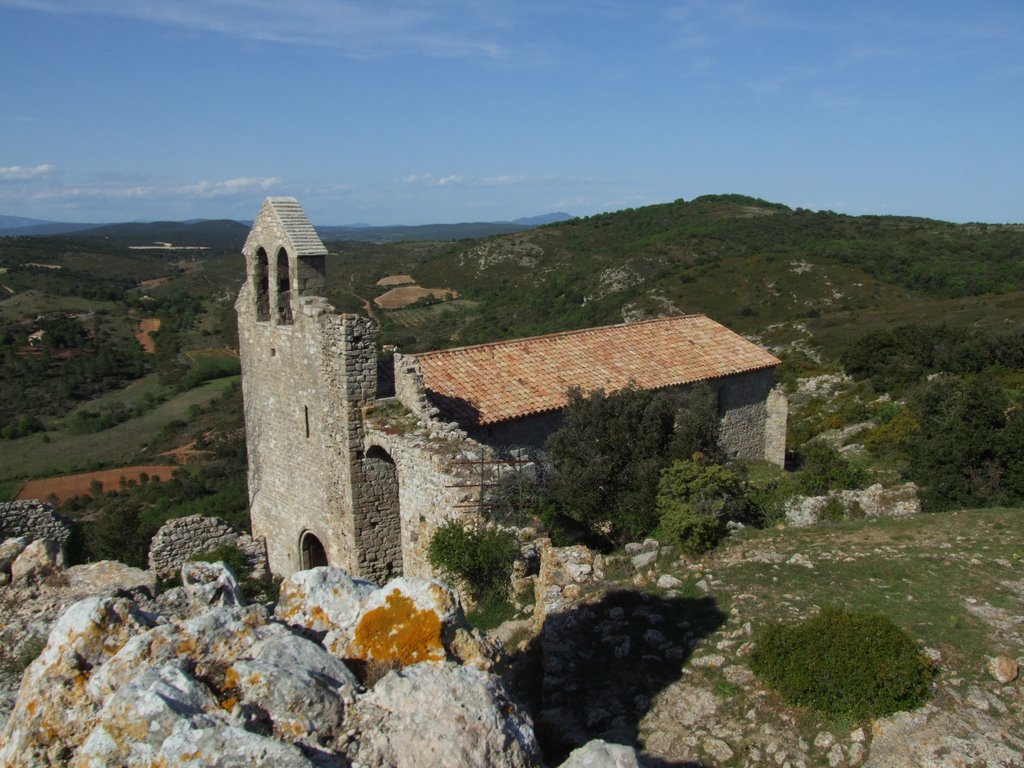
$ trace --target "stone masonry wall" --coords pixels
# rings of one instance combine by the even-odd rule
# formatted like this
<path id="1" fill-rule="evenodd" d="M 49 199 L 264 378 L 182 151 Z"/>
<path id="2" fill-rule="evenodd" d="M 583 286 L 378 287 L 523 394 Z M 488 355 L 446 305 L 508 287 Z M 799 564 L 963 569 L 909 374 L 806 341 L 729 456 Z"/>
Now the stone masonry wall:
<path id="1" fill-rule="evenodd" d="M 402 575 L 401 523 L 399 501 L 399 484 L 395 463 L 381 450 L 373 447 L 363 461 L 363 473 L 364 482 L 361 487 L 360 504 L 361 514 L 356 517 L 356 536 L 360 575 L 378 584 L 384 584 L 392 578 Z"/>
<path id="2" fill-rule="evenodd" d="M 351 510 L 347 454 L 343 454 L 336 431 L 346 422 L 326 396 L 332 392 L 322 373 L 324 350 L 343 346 L 340 318 L 320 299 L 304 300 L 293 325 L 277 326 L 269 322 L 256 322 L 247 291 L 243 291 L 238 300 L 240 349 L 248 458 L 248 481 L 253 534 L 267 540 L 269 561 L 273 571 L 284 576 L 300 569 L 300 539 L 309 530 L 324 544 L 332 563 L 351 568 L 336 543 L 351 540 L 351 527 L 339 510 Z"/>
<path id="3" fill-rule="evenodd" d="M 404 575 L 428 577 L 432 574 L 427 558 L 429 543 L 436 529 L 449 520 L 475 521 L 478 517 L 477 502 L 480 487 L 474 483 L 473 461 L 487 450 L 471 441 L 452 441 L 427 437 L 418 431 L 400 432 L 372 420 L 366 427 L 366 443 L 385 451 L 394 460 L 399 488 L 399 509 Z"/>
<path id="4" fill-rule="evenodd" d="M 71 533 L 73 525 L 72 521 L 56 512 L 51 505 L 35 500 L 21 500 L 0 504 L 0 542 L 4 539 L 23 536 L 31 540 L 46 539 L 55 540 L 63 547 Z"/>
<path id="5" fill-rule="evenodd" d="M 758 460 L 766 458 L 766 425 L 768 418 L 767 400 L 774 384 L 772 368 L 720 378 L 708 383 L 719 398 L 719 411 L 721 418 L 721 437 L 722 445 L 730 456 L 743 459 Z"/>
<path id="6" fill-rule="evenodd" d="M 765 445 L 764 456 L 765 460 L 780 467 L 785 467 L 788 412 L 788 398 L 782 390 L 777 387 L 772 389 L 768 396 L 766 403 L 767 417 L 765 425 Z"/>
<path id="7" fill-rule="evenodd" d="M 262 539 L 255 540 L 250 536 L 238 531 L 223 519 L 196 515 L 169 520 L 157 532 L 151 541 L 148 558 L 149 568 L 159 572 L 174 571 L 195 554 L 209 551 L 225 545 L 234 545 L 241 551 L 251 573 L 262 574 L 267 570 L 266 544 Z"/>

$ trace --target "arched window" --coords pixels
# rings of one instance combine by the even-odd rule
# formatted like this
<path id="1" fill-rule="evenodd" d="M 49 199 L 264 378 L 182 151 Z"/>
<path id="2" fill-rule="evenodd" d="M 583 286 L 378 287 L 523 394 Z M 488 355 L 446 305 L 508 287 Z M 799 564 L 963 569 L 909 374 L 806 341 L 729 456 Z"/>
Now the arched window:
<path id="1" fill-rule="evenodd" d="M 292 290 L 288 255 L 284 248 L 280 248 L 277 257 L 277 302 L 278 324 L 292 324 L 292 313 L 291 294 Z"/>
<path id="2" fill-rule="evenodd" d="M 328 566 L 328 561 L 325 549 L 321 541 L 313 533 L 307 532 L 302 535 L 300 543 L 302 570 L 306 570 L 317 567 Z"/>
<path id="3" fill-rule="evenodd" d="M 270 320 L 269 260 L 265 250 L 261 247 L 257 252 L 255 261 L 254 278 L 256 313 L 256 320 L 265 322 Z"/>

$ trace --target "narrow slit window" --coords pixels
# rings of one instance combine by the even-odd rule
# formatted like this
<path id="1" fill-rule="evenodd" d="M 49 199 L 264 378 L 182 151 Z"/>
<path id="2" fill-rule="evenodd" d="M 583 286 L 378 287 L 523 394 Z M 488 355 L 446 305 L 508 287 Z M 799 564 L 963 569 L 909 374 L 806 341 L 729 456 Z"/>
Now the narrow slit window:
<path id="1" fill-rule="evenodd" d="M 310 438 L 310 426 L 309 413 L 308 406 L 304 406 L 305 435 L 307 439 Z"/>

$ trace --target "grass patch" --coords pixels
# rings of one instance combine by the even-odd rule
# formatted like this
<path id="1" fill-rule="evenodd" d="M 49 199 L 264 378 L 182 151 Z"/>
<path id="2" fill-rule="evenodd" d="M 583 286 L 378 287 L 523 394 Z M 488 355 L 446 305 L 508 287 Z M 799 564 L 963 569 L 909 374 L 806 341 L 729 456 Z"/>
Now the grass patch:
<path id="1" fill-rule="evenodd" d="M 515 617 L 516 613 L 515 608 L 510 602 L 499 600 L 488 600 L 478 604 L 466 613 L 466 619 L 470 626 L 482 630 L 494 628 Z"/>
<path id="2" fill-rule="evenodd" d="M 0 484 L 0 502 L 5 502 L 14 500 L 22 484 L 20 481 L 2 481 Z"/>
<path id="3" fill-rule="evenodd" d="M 873 612 L 888 617 L 919 642 L 962 660 L 963 677 L 974 682 L 985 681 L 986 656 L 1017 655 L 1019 639 L 986 617 L 994 614 L 1019 615 L 1024 609 L 1022 597 L 1006 587 L 1006 582 L 1020 577 L 1014 572 L 1014 554 L 1024 548 L 1024 531 L 1019 524 L 1021 510 L 998 508 L 921 515 L 904 519 L 846 521 L 805 529 L 745 531 L 727 545 L 724 558 L 741 560 L 720 574 L 725 582 L 757 599 L 745 603 L 754 624 L 812 615 L 818 607 L 837 603 L 845 610 Z M 751 562 L 747 555 L 756 551 L 777 553 L 776 562 Z M 784 563 L 794 554 L 801 553 L 814 565 L 813 569 Z"/>
<path id="4" fill-rule="evenodd" d="M 44 433 L 48 441 L 38 434 L 12 440 L 0 441 L 0 467 L 6 481 L 35 478 L 93 469 L 104 466 L 118 466 L 132 463 L 138 458 L 146 456 L 150 445 L 165 426 L 173 422 L 187 420 L 191 407 L 205 407 L 233 383 L 230 377 L 226 380 L 215 380 L 175 396 L 139 417 L 131 419 L 107 430 L 90 434 L 73 435 L 63 430 Z"/>

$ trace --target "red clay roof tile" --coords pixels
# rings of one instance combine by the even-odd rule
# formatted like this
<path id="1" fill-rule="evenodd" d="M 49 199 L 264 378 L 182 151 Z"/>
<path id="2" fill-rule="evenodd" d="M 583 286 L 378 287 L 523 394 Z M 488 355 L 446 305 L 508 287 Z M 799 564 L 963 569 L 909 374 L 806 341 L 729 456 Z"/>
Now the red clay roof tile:
<path id="1" fill-rule="evenodd" d="M 424 384 L 432 399 L 453 419 L 485 425 L 565 407 L 569 388 L 576 386 L 586 391 L 601 389 L 611 393 L 632 383 L 643 389 L 657 389 L 776 366 L 781 362 L 771 354 L 703 315 L 694 314 L 423 353 L 416 355 L 422 371 Z"/>

